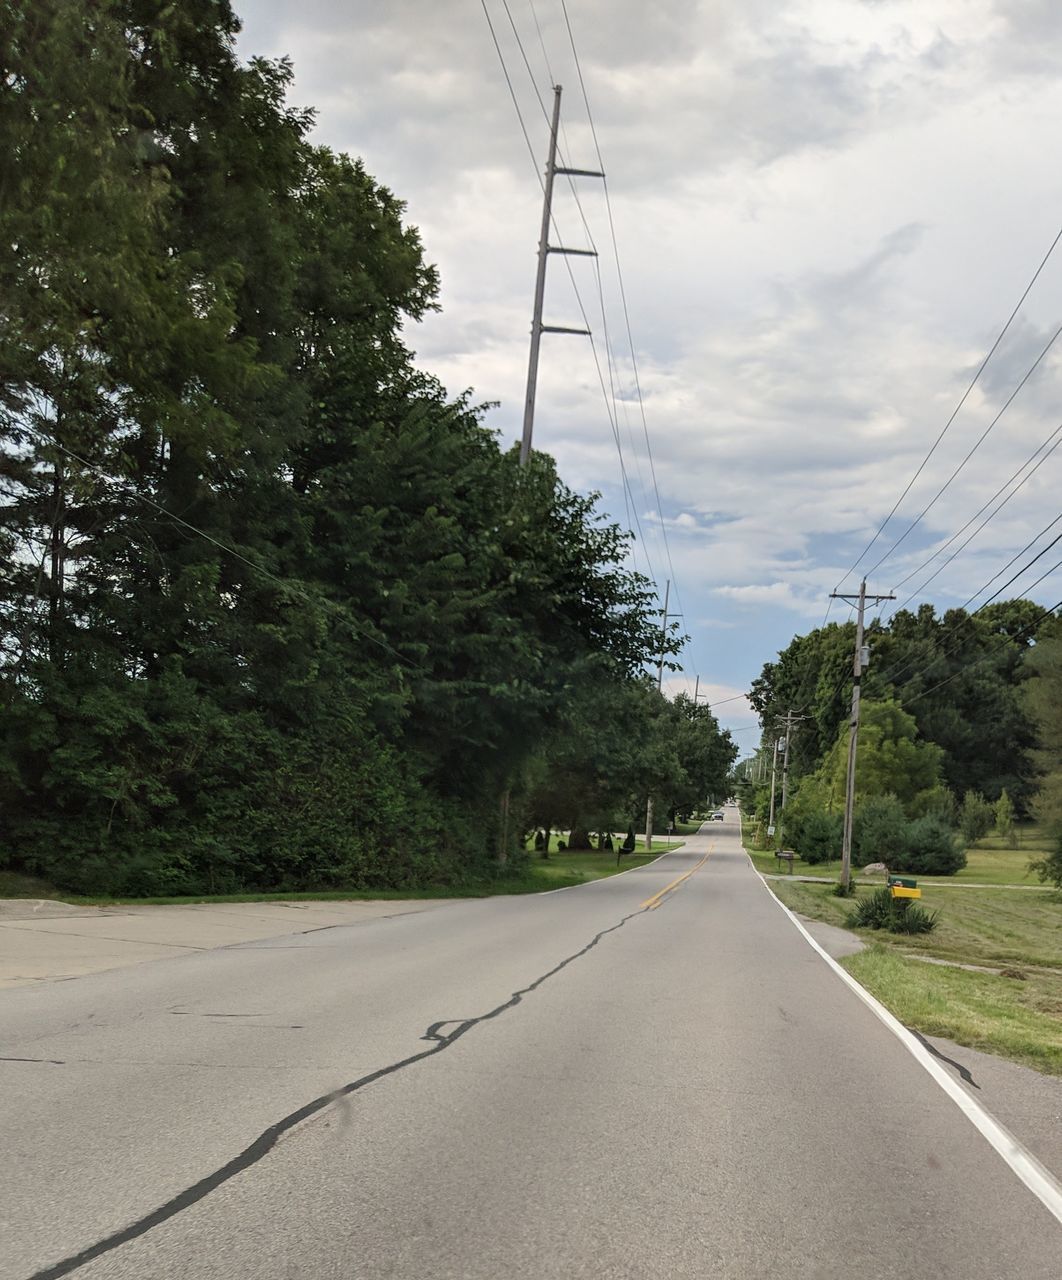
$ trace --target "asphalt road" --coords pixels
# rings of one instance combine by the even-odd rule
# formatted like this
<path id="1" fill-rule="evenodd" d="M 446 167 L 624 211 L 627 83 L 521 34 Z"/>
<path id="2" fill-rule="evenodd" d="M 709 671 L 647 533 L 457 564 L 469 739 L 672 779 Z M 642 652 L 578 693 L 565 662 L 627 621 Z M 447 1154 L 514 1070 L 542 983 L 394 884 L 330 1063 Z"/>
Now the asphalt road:
<path id="1" fill-rule="evenodd" d="M 812 949 L 747 864 L 732 813 L 674 854 L 617 878 L 547 895 L 449 903 L 427 911 L 168 959 L 61 983 L 0 992 L 1 1277 L 219 1278 L 677 1277 L 1057 1279 L 1062 1272 L 1062 1228 L 902 1045 Z"/>

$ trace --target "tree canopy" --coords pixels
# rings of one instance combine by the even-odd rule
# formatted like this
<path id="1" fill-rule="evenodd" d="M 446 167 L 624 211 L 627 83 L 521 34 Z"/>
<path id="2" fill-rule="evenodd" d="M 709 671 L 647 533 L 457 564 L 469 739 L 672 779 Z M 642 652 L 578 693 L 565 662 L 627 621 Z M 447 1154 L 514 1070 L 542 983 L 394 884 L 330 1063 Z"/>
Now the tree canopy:
<path id="1" fill-rule="evenodd" d="M 356 160 L 310 142 L 312 113 L 289 108 L 290 63 L 236 57 L 237 22 L 226 0 L 45 0 L 5 8 L 0 221 L 10 252 L 0 266 L 0 685 L 5 713 L 0 748 L 0 859 L 81 891 L 128 893 L 459 883 L 515 852 L 544 786 L 572 785 L 570 810 L 596 816 L 653 781 L 677 806 L 703 787 L 733 750 L 714 722 L 670 706 L 642 677 L 661 652 L 659 607 L 652 584 L 627 566 L 628 535 L 602 515 L 595 496 L 573 493 L 544 454 L 521 469 L 469 395 L 454 398 L 416 364 L 403 334 L 437 302 L 438 279 L 399 200 Z M 670 634 L 662 645 L 670 665 L 682 639 Z"/>

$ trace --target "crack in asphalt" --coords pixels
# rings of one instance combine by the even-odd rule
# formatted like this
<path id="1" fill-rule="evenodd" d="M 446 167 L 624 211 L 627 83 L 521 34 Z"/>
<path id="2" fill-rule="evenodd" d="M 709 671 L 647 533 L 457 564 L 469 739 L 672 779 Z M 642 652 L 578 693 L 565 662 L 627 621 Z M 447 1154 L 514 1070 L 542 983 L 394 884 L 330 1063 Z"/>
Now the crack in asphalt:
<path id="1" fill-rule="evenodd" d="M 298 1125 L 338 1101 L 384 1078 L 444 1051 L 473 1029 L 504 1014 L 568 966 L 591 951 L 604 938 L 647 910 L 643 906 L 595 935 L 588 943 L 485 1014 L 465 1019 L 445 1019 L 431 1024 L 420 1039 L 431 1042 L 430 1047 L 374 1071 L 305 1104 L 266 1129 L 244 1150 L 220 1167 L 124 1228 L 61 1260 L 34 1273 L 28 1280 L 58 1280 L 94 1260 L 132 1241 L 197 1204 L 227 1182 L 262 1160 L 276 1145 L 279 1139 Z M 456 1029 L 444 1034 L 442 1028 L 451 1026 Z"/>
<path id="2" fill-rule="evenodd" d="M 980 1087 L 976 1082 L 968 1068 L 953 1059 L 946 1056 L 924 1036 L 913 1028 L 907 1028 L 911 1033 L 923 1046 L 929 1052 L 943 1062 L 953 1067 L 959 1074 L 965 1083 L 980 1091 Z"/>

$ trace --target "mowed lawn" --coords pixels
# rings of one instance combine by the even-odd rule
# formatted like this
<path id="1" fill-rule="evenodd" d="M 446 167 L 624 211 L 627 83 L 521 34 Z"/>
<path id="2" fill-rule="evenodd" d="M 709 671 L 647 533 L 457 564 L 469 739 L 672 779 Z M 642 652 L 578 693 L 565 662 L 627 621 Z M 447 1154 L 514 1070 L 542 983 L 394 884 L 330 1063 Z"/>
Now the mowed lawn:
<path id="1" fill-rule="evenodd" d="M 1032 892 L 1023 889 L 943 887 L 923 881 L 922 907 L 940 913 L 933 933 L 910 936 L 855 929 L 871 949 L 844 961 L 845 967 L 907 1025 L 1062 1076 L 1062 897 L 1053 892 Z M 779 878 L 768 883 L 787 906 L 801 914 L 847 928 L 853 901 L 834 897 L 829 886 Z M 950 966 L 972 965 L 1000 971 L 983 973 Z M 873 886 L 860 886 L 859 897 L 873 892 Z M 947 961 L 947 965 L 927 963 L 927 959 Z"/>
<path id="2" fill-rule="evenodd" d="M 920 877 L 920 884 L 959 885 L 969 884 L 1018 885 L 1041 888 L 1041 883 L 1035 873 L 1029 869 L 1030 861 L 1044 856 L 1050 849 L 1048 841 L 1036 825 L 1030 824 L 1020 829 L 1018 846 L 1010 849 L 1000 837 L 994 835 L 984 838 L 966 850 L 967 866 L 953 877 Z M 751 846 L 752 824 L 744 823 L 743 828 L 746 848 L 759 870 L 767 874 L 787 873 L 787 865 L 778 861 L 772 851 Z M 840 878 L 841 866 L 840 860 L 817 864 L 805 863 L 798 857 L 793 864 L 793 874 L 818 876 L 836 881 Z M 861 866 L 856 862 L 851 869 L 858 880 Z"/>

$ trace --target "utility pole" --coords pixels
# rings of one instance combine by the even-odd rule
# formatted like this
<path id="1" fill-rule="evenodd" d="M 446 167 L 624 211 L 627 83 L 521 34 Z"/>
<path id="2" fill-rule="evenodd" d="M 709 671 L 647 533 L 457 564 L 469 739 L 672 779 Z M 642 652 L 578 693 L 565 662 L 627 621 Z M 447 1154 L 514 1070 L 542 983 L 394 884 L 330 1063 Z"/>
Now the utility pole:
<path id="1" fill-rule="evenodd" d="M 862 673 L 869 663 L 869 648 L 864 645 L 864 623 L 865 607 L 868 600 L 875 604 L 895 599 L 895 595 L 867 595 L 865 578 L 861 583 L 858 595 L 831 592 L 831 599 L 841 599 L 858 605 L 853 673 L 853 685 L 850 721 L 850 733 L 847 766 L 845 806 L 842 851 L 841 885 L 847 890 L 850 884 L 857 750 L 860 713 L 861 683 Z"/>
<path id="2" fill-rule="evenodd" d="M 779 820 L 777 826 L 777 850 L 782 851 L 784 843 L 784 811 L 787 802 L 790 750 L 790 741 L 793 722 L 793 711 L 789 710 L 786 716 L 786 732 L 784 742 L 781 807 L 779 813 Z"/>
<path id="3" fill-rule="evenodd" d="M 785 736 L 783 746 L 782 793 L 777 826 L 777 850 L 782 851 L 784 842 L 784 811 L 787 802 L 791 735 L 794 726 L 808 717 L 798 715 L 790 709 L 786 714 L 785 721 Z M 772 770 L 772 803 L 774 787 Z"/>
<path id="4" fill-rule="evenodd" d="M 549 233 L 552 217 L 552 203 L 554 180 L 556 174 L 604 178 L 604 172 L 557 166 L 556 159 L 562 88 L 557 84 L 554 88 L 554 99 L 547 164 L 545 174 L 543 208 L 538 254 L 530 349 L 520 456 L 520 466 L 527 466 L 531 453 L 541 335 L 547 332 L 589 336 L 589 329 L 546 325 L 542 324 L 547 261 L 551 253 L 596 257 L 596 251 L 550 246 Z"/>
<path id="5" fill-rule="evenodd" d="M 772 837 L 774 833 L 775 807 L 775 787 L 778 747 L 779 743 L 776 732 L 774 738 L 772 759 L 770 805 L 768 825 L 768 836 Z"/>
<path id="6" fill-rule="evenodd" d="M 668 615 L 670 580 L 666 581 L 661 638 L 660 656 L 658 670 L 658 692 L 662 692 L 663 667 Z M 653 815 L 653 799 L 650 792 L 647 802 L 645 848 L 647 852 L 652 849 Z"/>
<path id="7" fill-rule="evenodd" d="M 699 695 L 699 675 L 695 676 L 695 681 L 694 706 L 696 707 L 698 701 Z"/>

